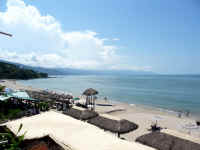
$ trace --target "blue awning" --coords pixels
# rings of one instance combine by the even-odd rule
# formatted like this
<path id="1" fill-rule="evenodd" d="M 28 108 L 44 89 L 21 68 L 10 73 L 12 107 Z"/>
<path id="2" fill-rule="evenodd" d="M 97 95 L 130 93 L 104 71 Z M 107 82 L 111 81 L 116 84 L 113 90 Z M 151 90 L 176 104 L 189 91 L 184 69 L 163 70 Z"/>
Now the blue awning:
<path id="1" fill-rule="evenodd" d="M 28 93 L 23 91 L 19 91 L 17 92 L 13 92 L 11 95 L 12 97 L 26 100 L 35 101 L 39 101 L 39 100 L 31 98 L 28 94 Z"/>

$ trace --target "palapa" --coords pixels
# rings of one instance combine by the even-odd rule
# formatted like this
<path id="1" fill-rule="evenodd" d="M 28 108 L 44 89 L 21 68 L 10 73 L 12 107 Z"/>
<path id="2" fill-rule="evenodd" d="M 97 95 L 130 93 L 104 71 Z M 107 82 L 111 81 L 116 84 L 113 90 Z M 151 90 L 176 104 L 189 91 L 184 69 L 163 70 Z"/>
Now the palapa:
<path id="1" fill-rule="evenodd" d="M 167 134 L 159 132 L 152 132 L 152 133 L 141 136 L 136 139 L 136 141 L 148 146 L 155 148 L 159 150 L 200 150 L 200 144 L 195 143 L 187 140 L 183 139 Z"/>
<path id="2" fill-rule="evenodd" d="M 83 93 L 83 95 L 87 96 L 86 101 L 86 106 L 89 104 L 93 106 L 93 108 L 91 109 L 95 110 L 95 101 L 97 97 L 95 99 L 94 96 L 98 94 L 98 91 L 94 90 L 96 89 L 90 88 L 88 89 L 86 89 Z"/>
<path id="3" fill-rule="evenodd" d="M 88 88 L 90 89 L 86 89 L 83 93 L 83 95 L 90 96 L 97 95 L 98 93 L 99 92 L 92 88 Z"/>
<path id="4" fill-rule="evenodd" d="M 134 123 L 124 119 L 114 120 L 116 119 L 109 118 L 102 116 L 98 116 L 94 118 L 93 118 L 88 121 L 88 123 L 90 123 L 99 127 L 105 130 L 111 131 L 111 132 L 123 134 L 123 133 L 127 133 L 131 131 L 136 130 L 138 127 L 138 125 Z"/>
<path id="5" fill-rule="evenodd" d="M 63 114 L 65 114 L 77 119 L 82 120 L 87 120 L 95 117 L 98 116 L 98 112 L 97 114 L 96 112 L 81 108 L 77 107 L 73 107 L 69 109 L 68 109 L 65 111 L 63 111 Z"/>

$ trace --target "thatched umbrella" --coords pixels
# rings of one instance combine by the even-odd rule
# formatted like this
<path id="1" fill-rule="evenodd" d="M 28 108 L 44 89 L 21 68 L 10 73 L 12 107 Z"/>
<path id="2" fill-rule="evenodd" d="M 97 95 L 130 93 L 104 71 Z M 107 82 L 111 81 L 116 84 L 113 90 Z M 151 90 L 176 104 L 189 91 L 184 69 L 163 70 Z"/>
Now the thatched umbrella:
<path id="1" fill-rule="evenodd" d="M 63 111 L 63 114 L 65 114 L 80 120 L 87 120 L 95 117 L 99 115 L 97 114 L 99 113 L 85 109 L 78 107 L 74 106 L 76 107 L 72 107 L 71 109 L 67 109 L 66 111 Z"/>
<path id="2" fill-rule="evenodd" d="M 105 130 L 111 131 L 111 132 L 120 134 L 127 133 L 131 131 L 136 130 L 138 127 L 138 125 L 134 123 L 124 119 L 116 119 L 107 117 L 100 115 L 96 117 L 89 120 L 88 122 L 101 128 Z"/>
<path id="3" fill-rule="evenodd" d="M 200 144 L 195 143 L 191 141 L 183 139 L 167 134 L 159 132 L 152 132 L 152 133 L 141 136 L 136 139 L 136 141 L 151 147 L 161 150 L 200 150 Z"/>
<path id="4" fill-rule="evenodd" d="M 83 95 L 89 96 L 93 96 L 98 94 L 98 91 L 94 90 L 96 89 L 90 88 L 88 89 L 86 89 L 83 93 Z"/>
<path id="5" fill-rule="evenodd" d="M 65 95 L 65 98 L 69 100 L 74 98 L 73 97 L 73 96 L 69 94 Z"/>
<path id="6" fill-rule="evenodd" d="M 95 101 L 94 96 L 98 94 L 98 91 L 94 90 L 96 89 L 90 88 L 88 89 L 86 89 L 83 93 L 83 95 L 87 96 L 86 100 L 86 104 L 87 106 L 88 102 L 93 105 L 93 109 L 95 109 Z"/>

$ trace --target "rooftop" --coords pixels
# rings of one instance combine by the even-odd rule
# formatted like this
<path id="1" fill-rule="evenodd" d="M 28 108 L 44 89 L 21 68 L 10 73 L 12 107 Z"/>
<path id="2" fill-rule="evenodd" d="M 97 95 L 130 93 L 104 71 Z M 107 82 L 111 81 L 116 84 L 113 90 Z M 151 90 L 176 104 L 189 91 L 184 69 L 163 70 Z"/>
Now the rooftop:
<path id="1" fill-rule="evenodd" d="M 113 134 L 104 131 L 90 124 L 59 113 L 53 111 L 49 111 L 38 115 L 9 122 L 6 125 L 12 132 L 17 133 L 18 128 L 22 122 L 23 127 L 19 134 L 22 134 L 27 131 L 26 136 L 25 134 L 25 139 L 32 139 L 42 137 L 46 135 L 50 135 L 54 137 L 57 141 L 66 145 L 72 149 L 77 150 L 87 149 L 88 150 L 120 150 L 124 149 L 129 150 L 156 150 L 138 143 L 133 142 L 129 142 L 118 138 Z"/>

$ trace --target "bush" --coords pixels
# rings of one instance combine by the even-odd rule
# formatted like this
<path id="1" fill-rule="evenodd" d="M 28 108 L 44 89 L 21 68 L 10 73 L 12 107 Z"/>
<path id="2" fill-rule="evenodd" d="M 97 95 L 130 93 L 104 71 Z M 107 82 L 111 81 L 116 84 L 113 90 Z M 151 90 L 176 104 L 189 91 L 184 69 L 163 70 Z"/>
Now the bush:
<path id="1" fill-rule="evenodd" d="M 49 110 L 49 106 L 48 102 L 40 102 L 39 105 L 39 107 L 41 111 L 45 111 Z"/>
<path id="2" fill-rule="evenodd" d="M 1 86 L 0 84 L 0 92 L 2 92 L 5 88 L 5 86 Z"/>
<path id="3" fill-rule="evenodd" d="M 23 126 L 21 123 L 20 126 L 16 135 L 15 137 L 11 132 L 9 132 L 11 131 L 7 129 L 6 132 L 2 133 L 0 133 L 0 141 L 3 142 L 3 141 L 6 143 L 1 143 L 0 145 L 0 149 L 2 150 L 6 149 L 7 150 L 21 150 L 20 145 L 24 139 L 24 137 L 26 133 L 22 134 L 24 135 L 18 136 L 18 135 L 21 130 Z"/>
<path id="4" fill-rule="evenodd" d="M 19 114 L 23 111 L 19 109 L 9 109 L 8 113 L 7 118 L 11 119 L 15 119 L 19 118 L 19 116 L 18 118 Z"/>

